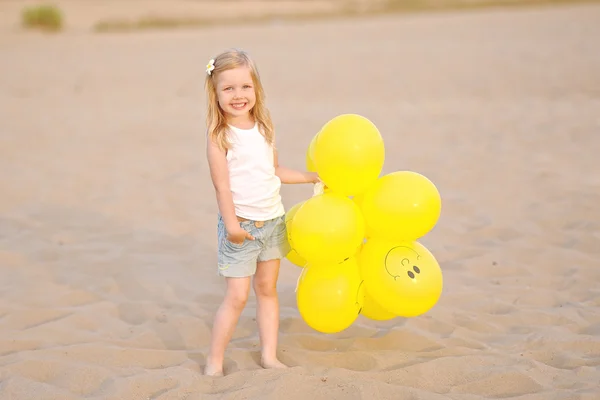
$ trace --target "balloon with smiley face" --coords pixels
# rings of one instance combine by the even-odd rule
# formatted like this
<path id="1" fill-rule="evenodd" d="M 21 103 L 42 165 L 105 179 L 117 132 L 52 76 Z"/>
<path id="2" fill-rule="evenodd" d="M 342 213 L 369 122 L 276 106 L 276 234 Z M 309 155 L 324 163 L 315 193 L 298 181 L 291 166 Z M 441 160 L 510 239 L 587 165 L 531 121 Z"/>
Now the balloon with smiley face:
<path id="1" fill-rule="evenodd" d="M 366 291 L 377 303 L 393 314 L 403 317 L 413 317 L 421 315 L 430 310 L 437 302 L 441 295 L 443 287 L 443 279 L 440 267 L 434 256 L 425 246 L 415 241 L 394 241 L 387 239 L 371 238 L 363 246 L 358 258 L 361 275 L 363 277 Z"/>

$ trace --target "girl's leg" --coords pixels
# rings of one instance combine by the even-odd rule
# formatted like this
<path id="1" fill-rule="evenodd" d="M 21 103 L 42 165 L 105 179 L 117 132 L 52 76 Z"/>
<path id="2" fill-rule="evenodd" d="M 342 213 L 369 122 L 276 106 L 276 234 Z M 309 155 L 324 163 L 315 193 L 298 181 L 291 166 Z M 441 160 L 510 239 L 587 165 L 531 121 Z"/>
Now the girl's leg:
<path id="1" fill-rule="evenodd" d="M 261 363 L 264 368 L 284 368 L 287 367 L 278 360 L 276 354 L 278 337 L 279 321 L 279 306 L 276 285 L 278 278 L 280 264 L 280 260 L 275 259 L 266 261 L 258 262 L 253 284 L 257 300 L 257 319 L 261 344 Z"/>
<path id="2" fill-rule="evenodd" d="M 231 338 L 237 324 L 240 315 L 246 304 L 249 295 L 250 277 L 238 278 L 230 278 L 226 278 L 227 288 L 225 297 L 215 316 L 213 326 L 210 350 L 206 360 L 205 375 L 216 376 L 223 375 L 223 365 L 225 349 Z"/>

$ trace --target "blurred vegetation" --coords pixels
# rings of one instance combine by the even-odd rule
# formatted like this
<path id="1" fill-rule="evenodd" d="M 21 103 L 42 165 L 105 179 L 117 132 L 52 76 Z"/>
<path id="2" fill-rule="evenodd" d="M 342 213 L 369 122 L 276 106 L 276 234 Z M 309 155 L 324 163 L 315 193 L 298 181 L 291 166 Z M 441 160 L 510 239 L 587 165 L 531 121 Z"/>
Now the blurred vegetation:
<path id="1" fill-rule="evenodd" d="M 440 10 L 472 9 L 489 7 L 514 6 L 522 6 L 545 5 L 574 3 L 597 2 L 597 0 L 386 0 L 382 2 L 385 10 L 391 12 L 397 11 Z"/>
<path id="2" fill-rule="evenodd" d="M 53 32 L 60 31 L 63 26 L 63 16 L 61 11 L 57 6 L 45 4 L 47 5 L 38 5 L 24 8 L 22 12 L 22 25 L 27 28 L 40 29 L 38 30 Z"/>
<path id="3" fill-rule="evenodd" d="M 94 30 L 98 32 L 129 31 L 133 30 L 156 29 L 168 29 L 188 27 L 201 27 L 215 25 L 220 25 L 224 21 L 217 19 L 189 18 L 165 17 L 142 17 L 136 20 L 114 19 L 101 21 L 95 24 Z"/>
<path id="4" fill-rule="evenodd" d="M 233 24 L 257 24 L 278 21 L 311 20 L 398 13 L 475 9 L 489 7 L 508 7 L 599 2 L 600 0 L 373 0 L 330 0 L 337 5 L 335 11 L 323 12 L 306 12 L 294 14 L 283 14 L 268 12 L 262 15 L 224 18 L 218 17 L 187 17 L 147 16 L 136 19 L 109 19 L 100 21 L 94 25 L 94 30 L 98 32 L 129 31 L 155 29 L 169 29 L 191 27 L 204 27 Z"/>

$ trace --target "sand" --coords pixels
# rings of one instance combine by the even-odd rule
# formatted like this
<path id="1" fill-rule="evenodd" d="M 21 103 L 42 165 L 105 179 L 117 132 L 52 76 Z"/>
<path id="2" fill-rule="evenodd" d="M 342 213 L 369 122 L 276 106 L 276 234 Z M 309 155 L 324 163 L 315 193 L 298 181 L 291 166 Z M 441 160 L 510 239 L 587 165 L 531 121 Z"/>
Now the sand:
<path id="1" fill-rule="evenodd" d="M 434 399 L 597 400 L 600 396 L 600 163 L 600 150 L 600 5 L 502 10 L 281 24 L 265 26 L 97 35 L 78 31 L 50 36 L 12 31 L 0 36 L 0 400 L 143 399 Z M 407 169 L 429 176 L 442 193 L 443 211 L 437 227 L 421 240 L 436 256 L 444 272 L 444 293 L 435 307 L 423 316 L 377 323 L 361 316 L 347 331 L 328 336 L 308 328 L 297 311 L 294 290 L 300 269 L 284 260 L 279 283 L 281 306 L 280 358 L 292 367 L 286 371 L 260 369 L 255 297 L 250 299 L 226 354 L 225 378 L 202 377 L 213 315 L 223 296 L 224 283 L 216 274 L 216 204 L 205 158 L 203 72 L 209 57 L 230 45 L 248 49 L 258 62 L 276 126 L 282 164 L 303 169 L 305 147 L 324 123 L 338 114 L 353 112 L 369 117 L 381 130 L 387 153 L 384 173 Z M 313 194 L 311 185 L 285 186 L 282 192 L 287 208 Z"/>

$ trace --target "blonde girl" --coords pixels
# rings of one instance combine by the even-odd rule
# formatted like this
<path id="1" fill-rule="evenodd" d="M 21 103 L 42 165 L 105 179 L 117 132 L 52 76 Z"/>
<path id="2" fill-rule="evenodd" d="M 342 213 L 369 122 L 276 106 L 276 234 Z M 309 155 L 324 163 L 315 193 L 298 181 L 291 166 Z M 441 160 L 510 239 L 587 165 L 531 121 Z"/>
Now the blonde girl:
<path id="1" fill-rule="evenodd" d="M 205 86 L 207 94 L 207 157 L 218 206 L 218 274 L 225 278 L 226 288 L 224 299 L 215 316 L 209 353 L 206 360 L 205 375 L 222 376 L 225 349 L 231 338 L 240 315 L 247 302 L 251 283 L 257 298 L 257 321 L 261 346 L 261 365 L 265 368 L 285 368 L 276 355 L 279 324 L 279 307 L 276 287 L 281 259 L 287 255 L 289 248 L 286 237 L 285 213 L 280 194 L 281 183 L 319 183 L 317 173 L 292 170 L 279 165 L 275 142 L 275 131 L 265 101 L 264 90 L 255 64 L 246 52 L 234 49 L 223 52 L 208 62 Z"/>

